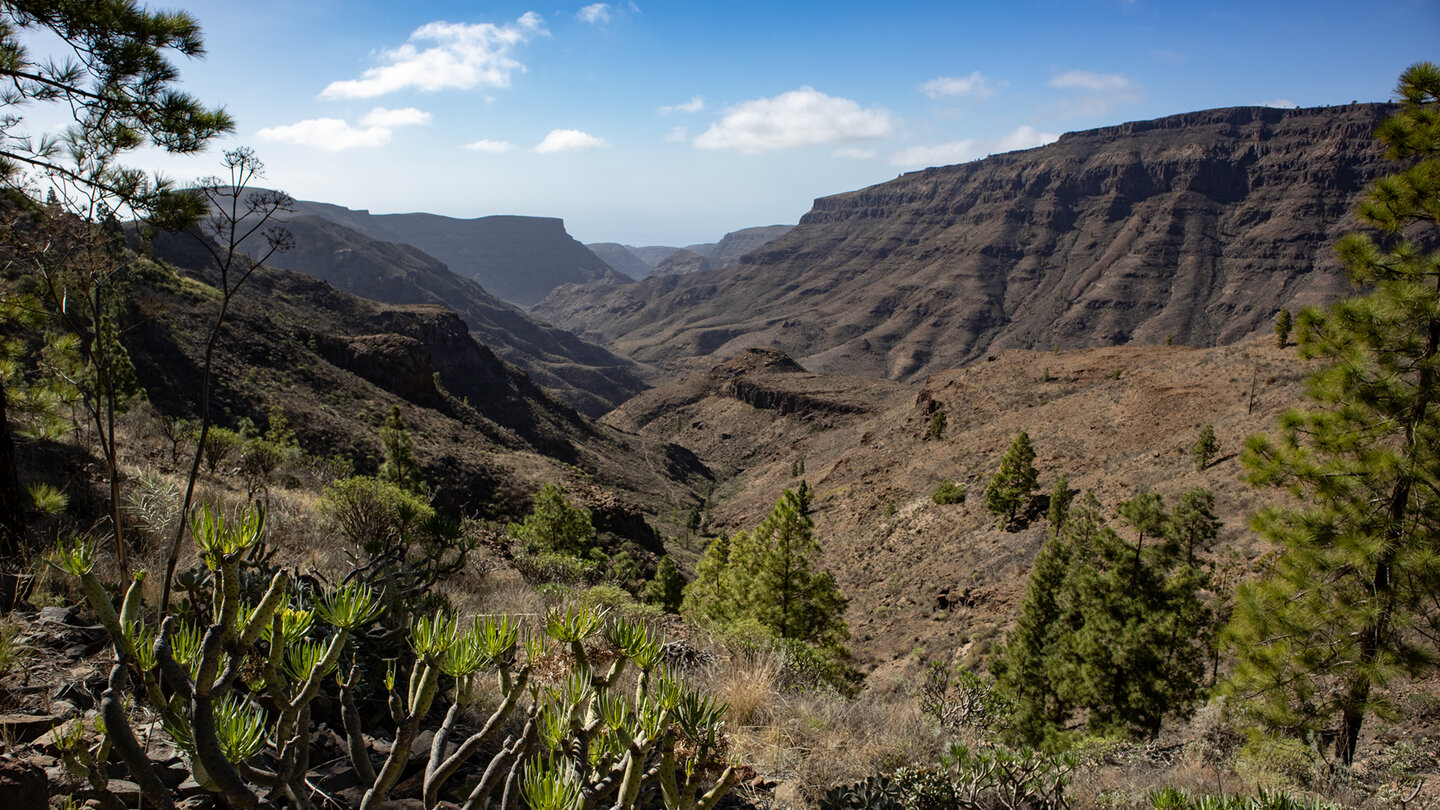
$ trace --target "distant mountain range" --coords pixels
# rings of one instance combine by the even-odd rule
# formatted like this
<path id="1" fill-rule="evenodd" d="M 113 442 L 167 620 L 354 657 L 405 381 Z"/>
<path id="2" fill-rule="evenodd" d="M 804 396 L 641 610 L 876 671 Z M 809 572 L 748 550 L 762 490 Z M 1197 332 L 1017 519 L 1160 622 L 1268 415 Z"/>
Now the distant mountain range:
<path id="1" fill-rule="evenodd" d="M 556 289 L 530 312 L 643 363 L 700 368 L 752 346 L 778 347 L 813 371 L 869 375 L 916 381 L 1006 348 L 1048 349 L 1138 343 L 1220 344 L 1268 328 L 1278 309 L 1332 301 L 1350 289 L 1332 248 L 1339 236 L 1358 225 L 1349 214 L 1365 182 L 1391 168 L 1371 136 L 1390 105 L 1356 104 L 1292 110 L 1252 107 L 1211 110 L 1063 135 L 1054 145 L 906 174 L 887 183 L 818 200 L 796 228 L 748 253 L 728 268 L 648 277 L 634 284 L 566 285 Z"/>
<path id="2" fill-rule="evenodd" d="M 650 275 L 662 275 L 723 268 L 735 263 L 744 255 L 788 233 L 795 226 L 787 225 L 770 225 L 743 229 L 726 234 L 718 243 L 706 243 L 690 245 L 682 248 L 666 246 L 632 246 L 615 243 L 597 243 L 586 245 L 589 249 L 618 272 L 635 279 L 643 278 Z"/>
<path id="3" fill-rule="evenodd" d="M 326 203 L 299 201 L 294 214 L 314 216 L 333 222 L 376 240 L 410 245 L 444 263 L 452 272 L 478 282 L 487 292 L 514 305 L 529 306 L 542 298 L 559 284 L 591 282 L 609 277 L 612 268 L 566 232 L 562 219 L 519 216 L 491 216 L 472 219 L 460 219 L 425 213 L 413 213 L 376 215 Z"/>

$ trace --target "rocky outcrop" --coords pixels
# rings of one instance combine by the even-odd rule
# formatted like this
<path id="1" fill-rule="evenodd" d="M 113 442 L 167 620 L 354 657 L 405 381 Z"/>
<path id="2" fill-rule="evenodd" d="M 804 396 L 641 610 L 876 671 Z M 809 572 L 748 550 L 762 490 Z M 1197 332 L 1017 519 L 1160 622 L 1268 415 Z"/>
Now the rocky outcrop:
<path id="1" fill-rule="evenodd" d="M 651 275 L 671 275 L 698 272 L 711 269 L 715 266 L 706 257 L 687 249 L 682 249 L 676 251 L 657 264 L 651 271 Z"/>
<path id="2" fill-rule="evenodd" d="M 780 347 L 811 370 L 917 380 L 1004 348 L 1061 348 L 1132 343 L 1222 344 L 1268 327 L 1277 310 L 1332 301 L 1350 289 L 1331 246 L 1356 224 L 1349 213 L 1366 182 L 1389 169 L 1371 135 L 1389 109 L 1385 104 L 1309 109 L 1236 108 L 1206 111 L 1065 135 L 1053 145 L 912 173 L 871 188 L 820 199 L 794 230 L 750 253 L 729 269 L 657 278 L 605 290 L 577 286 L 558 289 L 531 311 L 638 360 L 675 365 L 700 355 L 727 355 L 756 344 Z"/>
<path id="3" fill-rule="evenodd" d="M 571 406 L 592 417 L 604 413 L 645 388 L 641 370 L 633 363 L 561 329 L 539 322 L 514 305 L 501 301 L 473 280 L 454 273 L 444 263 L 410 245 L 378 240 L 322 217 L 301 215 L 289 218 L 285 224 L 294 237 L 295 247 L 270 259 L 273 266 L 314 276 L 355 295 L 390 304 L 437 304 L 459 313 L 477 340 L 519 368 Z M 182 262 L 188 242 L 184 236 L 157 239 L 157 252 Z M 616 278 L 607 267 L 604 278 Z"/>

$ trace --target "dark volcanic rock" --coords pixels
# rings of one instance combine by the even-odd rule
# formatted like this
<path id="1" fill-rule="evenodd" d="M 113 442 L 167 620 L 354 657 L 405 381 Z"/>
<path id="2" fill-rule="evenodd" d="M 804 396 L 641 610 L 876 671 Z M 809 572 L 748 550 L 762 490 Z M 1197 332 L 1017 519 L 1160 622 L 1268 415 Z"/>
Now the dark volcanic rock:
<path id="1" fill-rule="evenodd" d="M 1349 214 L 1366 181 L 1390 169 L 1371 136 L 1388 105 L 1358 104 L 1314 109 L 1235 108 L 1205 111 L 1066 135 L 1053 145 L 909 174 L 882 185 L 818 200 L 797 228 L 722 270 L 656 278 L 607 290 L 561 287 L 531 311 L 639 360 L 668 364 L 756 345 L 778 345 L 812 371 L 870 374 L 914 381 L 1004 348 L 1061 348 L 1142 342 L 1214 345 L 1267 328 L 1279 308 L 1324 303 L 1350 289 L 1331 246 L 1357 224 Z"/>
<path id="2" fill-rule="evenodd" d="M 42 769 L 31 763 L 6 757 L 0 760 L 0 806 L 10 810 L 47 810 L 49 794 L 47 777 Z"/>

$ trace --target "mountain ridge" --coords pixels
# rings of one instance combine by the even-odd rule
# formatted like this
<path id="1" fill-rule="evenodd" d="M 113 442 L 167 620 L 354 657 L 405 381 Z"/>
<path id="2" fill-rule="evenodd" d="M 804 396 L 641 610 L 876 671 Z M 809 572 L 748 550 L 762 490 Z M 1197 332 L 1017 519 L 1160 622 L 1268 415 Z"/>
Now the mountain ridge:
<path id="1" fill-rule="evenodd" d="M 427 213 L 372 214 L 367 210 L 356 210 L 324 202 L 296 201 L 294 215 L 312 215 L 339 224 L 373 239 L 410 245 L 446 264 L 454 273 L 474 280 L 495 296 L 514 305 L 525 306 L 535 303 L 557 284 L 595 281 L 604 278 L 611 268 L 567 233 L 560 218 L 502 215 L 462 219 Z"/>
<path id="2" fill-rule="evenodd" d="M 294 248 L 272 256 L 269 265 L 314 276 L 361 297 L 392 304 L 438 304 L 459 313 L 477 339 L 506 360 L 523 369 L 532 379 L 587 415 L 597 417 L 645 388 L 644 369 L 564 330 L 535 320 L 520 308 L 494 297 L 477 282 L 454 272 L 445 264 L 412 245 L 375 239 L 324 217 L 298 213 L 287 216 L 283 221 L 294 237 Z M 170 242 L 161 241 L 162 252 Z"/>
<path id="3" fill-rule="evenodd" d="M 750 346 L 777 346 L 813 370 L 916 381 L 1003 349 L 1095 346 L 1171 340 L 1195 346 L 1228 343 L 1267 327 L 1277 309 L 1329 302 L 1349 291 L 1331 245 L 1356 224 L 1349 212 L 1366 181 L 1389 168 L 1371 134 L 1392 107 L 1381 103 L 1294 110 L 1247 107 L 1202 111 L 1068 134 L 1052 145 L 911 173 L 875 186 L 819 199 L 793 231 L 747 254 L 733 267 L 612 287 L 561 286 L 530 311 L 641 362 L 691 369 Z"/>

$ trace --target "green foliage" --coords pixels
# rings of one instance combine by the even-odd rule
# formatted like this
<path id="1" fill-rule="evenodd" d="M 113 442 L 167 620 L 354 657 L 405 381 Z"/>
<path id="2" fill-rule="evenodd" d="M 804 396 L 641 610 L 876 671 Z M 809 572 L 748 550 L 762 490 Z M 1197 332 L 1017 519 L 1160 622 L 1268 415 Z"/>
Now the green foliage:
<path id="1" fill-rule="evenodd" d="M 645 592 L 646 601 L 658 605 L 667 613 L 678 613 L 682 604 L 684 581 L 677 566 L 669 555 L 664 555 L 657 566 L 655 577 L 646 585 Z"/>
<path id="2" fill-rule="evenodd" d="M 1059 535 L 1063 531 L 1074 495 L 1069 488 L 1068 477 L 1063 475 L 1056 481 L 1050 496 L 1047 513 L 1047 519 L 1049 526 L 1049 536 L 1053 538 Z"/>
<path id="3" fill-rule="evenodd" d="M 264 435 L 264 439 L 282 448 L 298 448 L 298 444 L 294 433 L 291 428 L 282 408 L 278 405 L 271 405 L 267 411 L 267 428 Z"/>
<path id="4" fill-rule="evenodd" d="M 1197 471 L 1202 471 L 1207 468 L 1219 451 L 1219 446 L 1213 426 L 1207 423 L 1200 431 L 1196 441 L 1191 450 L 1191 454 Z"/>
<path id="5" fill-rule="evenodd" d="M 888 776 L 870 776 L 863 780 L 849 785 L 832 788 L 819 801 L 819 810 L 905 810 L 900 791 Z"/>
<path id="6" fill-rule="evenodd" d="M 998 689 L 995 682 L 960 666 L 950 669 L 941 661 L 930 661 L 926 668 L 917 695 L 921 710 L 931 717 L 943 728 L 962 729 L 989 736 L 1008 727 L 1013 710 L 1010 699 Z"/>
<path id="7" fill-rule="evenodd" d="M 966 488 L 963 484 L 957 483 L 946 477 L 933 493 L 931 497 L 933 502 L 940 505 L 951 505 L 965 502 Z"/>
<path id="8" fill-rule="evenodd" d="M 213 474 L 219 466 L 243 446 L 244 441 L 236 431 L 220 427 L 211 427 L 200 441 L 200 448 L 203 453 L 208 472 Z"/>
<path id="9" fill-rule="evenodd" d="M 413 457 L 413 443 L 398 405 L 392 405 L 381 434 L 384 459 L 377 476 L 381 480 L 390 483 L 419 498 L 429 498 L 428 487 Z"/>
<path id="10" fill-rule="evenodd" d="M 526 581 L 532 585 L 551 583 L 572 587 L 598 584 L 603 577 L 603 566 L 596 560 L 584 559 L 569 555 L 550 552 L 531 554 L 527 552 L 516 555 L 513 562 L 517 570 Z"/>
<path id="11" fill-rule="evenodd" d="M 117 154 L 149 144 L 174 153 L 198 152 L 210 138 L 233 129 L 233 121 L 221 108 L 208 109 L 192 97 L 177 90 L 178 72 L 170 61 L 172 53 L 196 58 L 204 53 L 199 27 L 191 16 L 183 12 L 154 12 L 124 0 L 108 0 L 85 4 L 9 4 L 0 15 L 0 47 L 7 55 L 0 69 L 9 88 L 5 101 L 9 118 L 0 128 L 7 144 L 0 156 L 0 177 L 12 183 L 23 166 L 38 167 L 108 190 L 134 209 L 171 209 L 175 202 L 160 196 L 166 185 L 114 165 Z M 76 121 L 61 138 L 25 124 L 23 107 L 37 103 L 58 105 Z M 58 43 L 62 57 L 32 55 L 29 47 L 41 41 Z M 74 168 L 60 165 L 64 151 L 78 151 L 90 157 Z"/>
<path id="12" fill-rule="evenodd" d="M 511 523 L 506 529 L 511 535 L 522 542 L 531 553 L 554 553 L 583 558 L 589 556 L 595 548 L 596 534 L 588 509 L 570 503 L 561 487 L 555 484 L 546 484 L 534 495 L 531 512 L 522 523 Z"/>
<path id="13" fill-rule="evenodd" d="M 1293 320 L 1291 312 L 1288 308 L 1282 308 L 1276 317 L 1274 327 L 1278 348 L 1284 348 L 1289 344 L 1289 340 L 1293 326 Z"/>
<path id="14" fill-rule="evenodd" d="M 240 470 L 248 485 L 251 495 L 267 486 L 272 474 L 295 455 L 291 449 L 264 438 L 256 438 L 245 442 L 241 449 Z"/>
<path id="15" fill-rule="evenodd" d="M 1305 731 L 1337 727 L 1335 755 L 1345 765 L 1353 760 L 1365 716 L 1384 707 L 1383 688 L 1397 677 L 1433 673 L 1437 653 L 1433 640 L 1440 621 L 1440 508 L 1440 264 L 1433 248 L 1440 224 L 1440 66 L 1424 62 L 1408 68 L 1400 79 L 1401 108 L 1376 131 L 1390 158 L 1406 160 L 1405 168 L 1372 184 L 1356 213 L 1379 234 L 1349 234 L 1336 247 L 1354 282 L 1372 291 L 1321 311 L 1307 309 L 1297 318 L 1300 355 L 1321 361 L 1308 386 L 1313 408 L 1293 410 L 1281 418 L 1278 437 L 1256 436 L 1247 441 L 1242 457 L 1253 485 L 1281 487 L 1294 495 L 1302 506 L 1266 508 L 1254 517 L 1252 526 L 1281 551 L 1264 580 L 1241 587 L 1229 634 L 1240 656 L 1232 683 L 1239 694 L 1256 695 L 1257 714 L 1273 727 Z"/>
<path id="16" fill-rule="evenodd" d="M 642 589 L 645 578 L 644 572 L 634 554 L 628 548 L 621 548 L 608 556 L 606 564 L 606 575 L 609 581 L 624 589 L 628 594 L 635 595 Z"/>
<path id="17" fill-rule="evenodd" d="M 329 524 L 363 552 L 372 556 L 380 555 L 401 541 L 402 537 L 435 514 L 428 504 L 392 483 L 368 476 L 354 476 L 325 487 L 321 494 L 320 513 Z"/>
<path id="18" fill-rule="evenodd" d="M 716 538 L 699 564 L 695 581 L 686 589 L 685 612 L 722 623 L 751 618 L 778 637 L 822 645 L 837 644 L 849 636 L 842 616 L 845 603 L 830 572 L 812 570 L 818 549 L 802 493 L 787 489 L 769 516 L 752 533 L 740 532 L 730 538 Z"/>
<path id="19" fill-rule="evenodd" d="M 936 412 L 932 417 L 929 423 L 927 434 L 929 440 L 936 441 L 943 440 L 947 425 L 947 418 L 945 410 L 941 409 Z"/>
<path id="20" fill-rule="evenodd" d="M 1122 504 L 1119 511 L 1136 535 L 1133 545 L 1104 523 L 1097 501 L 1088 493 L 1053 532 L 1036 559 L 1020 616 L 991 665 L 998 680 L 1014 699 L 1013 729 L 1016 736 L 1032 744 L 1045 742 L 1083 708 L 1091 732 L 1144 734 L 1154 738 L 1167 714 L 1189 714 L 1199 697 L 1212 623 L 1211 611 L 1199 597 L 1211 582 L 1210 570 L 1200 559 L 1218 533 L 1210 492 L 1196 489 L 1184 495 L 1173 511 L 1167 511 L 1159 496 L 1144 495 Z"/>
<path id="21" fill-rule="evenodd" d="M 59 489 L 49 484 L 41 482 L 28 485 L 27 490 L 33 508 L 42 513 L 51 516 L 57 515 L 65 511 L 69 504 L 69 496 Z"/>
<path id="22" fill-rule="evenodd" d="M 179 796 L 160 778 L 130 724 L 131 712 L 119 693 L 133 680 L 169 737 L 184 751 L 190 778 L 228 807 L 262 810 L 277 791 L 289 797 L 284 806 L 316 804 L 326 797 L 313 788 L 308 743 L 316 730 L 309 708 L 324 690 L 339 686 L 338 704 L 349 757 L 349 774 L 363 792 L 360 808 L 382 809 L 409 764 L 424 759 L 421 807 L 436 807 L 445 785 L 477 754 L 489 758 L 480 782 L 466 787 L 476 807 L 524 792 L 532 806 L 571 810 L 579 804 L 635 810 L 646 790 L 669 810 L 711 810 L 735 781 L 737 773 L 722 760 L 725 706 L 696 691 L 663 667 L 663 639 L 636 621 L 608 620 L 604 610 L 576 606 L 550 611 L 538 629 L 522 635 L 520 621 L 504 615 L 462 620 L 448 610 L 425 614 L 401 626 L 409 647 L 404 662 L 392 662 L 385 678 L 392 744 L 379 768 L 371 758 L 357 701 L 358 669 L 337 675 L 346 646 L 372 643 L 360 630 L 379 616 L 380 597 L 358 582 L 312 594 L 278 572 L 254 601 L 242 596 L 247 551 L 259 545 L 264 523 L 257 511 L 230 520 L 207 508 L 193 522 L 196 539 L 218 581 L 208 609 L 183 622 L 168 613 L 154 630 L 142 605 L 143 576 L 137 574 L 117 613 L 109 591 L 93 572 L 93 543 L 64 544 L 56 562 L 79 578 L 90 604 L 113 640 L 116 661 L 102 705 L 102 742 L 90 748 L 78 734 L 61 741 L 64 759 L 109 806 L 119 806 L 103 767 L 114 755 L 143 793 L 145 806 L 174 807 Z M 486 673 L 493 674 L 498 703 L 488 703 L 483 727 L 464 737 L 457 724 L 463 706 L 478 706 L 475 687 Z M 422 725 L 441 716 L 428 751 L 416 749 Z M 449 711 L 432 712 L 448 695 Z M 536 672 L 544 672 L 544 685 L 530 683 Z M 637 675 L 622 681 L 628 667 Z"/>
<path id="23" fill-rule="evenodd" d="M 947 810 L 997 807 L 1018 809 L 1057 810 L 1070 807 L 1064 793 L 1079 762 L 1073 755 L 1050 755 L 1025 747 L 1015 749 L 997 745 L 972 748 L 956 742 L 943 754 L 938 768 L 909 766 L 896 771 L 891 780 L 890 790 L 900 795 L 901 805 L 909 810 Z"/>
<path id="24" fill-rule="evenodd" d="M 1028 506 L 1033 495 L 1038 478 L 1038 472 L 1034 466 L 1035 453 L 1027 433 L 1021 430 L 1003 457 L 999 469 L 985 490 L 985 506 L 988 511 L 1000 517 L 1000 528 L 1007 529 L 1015 523 L 1017 518 Z"/>
<path id="25" fill-rule="evenodd" d="M 1146 793 L 1146 800 L 1154 810 L 1342 810 L 1343 805 L 1312 799 L 1296 798 L 1283 791 L 1268 791 L 1261 788 L 1255 796 L 1227 795 L 1209 795 L 1195 796 L 1182 789 L 1167 785 Z"/>

